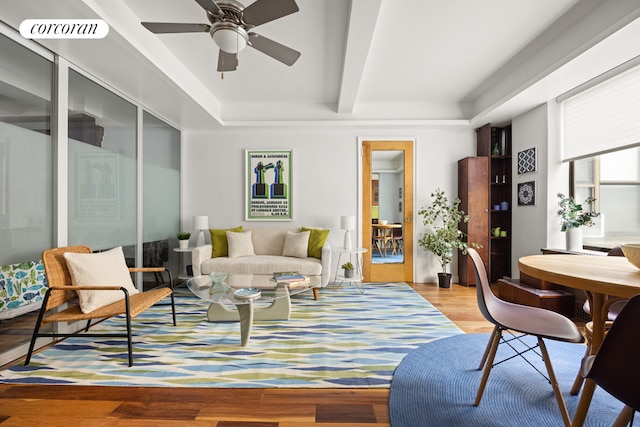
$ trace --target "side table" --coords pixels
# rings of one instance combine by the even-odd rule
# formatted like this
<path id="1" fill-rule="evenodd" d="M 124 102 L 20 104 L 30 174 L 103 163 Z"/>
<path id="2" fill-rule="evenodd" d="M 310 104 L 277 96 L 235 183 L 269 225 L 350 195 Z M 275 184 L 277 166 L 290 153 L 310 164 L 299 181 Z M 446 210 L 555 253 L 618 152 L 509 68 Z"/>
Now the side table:
<path id="1" fill-rule="evenodd" d="M 364 253 L 368 251 L 366 248 L 352 248 L 350 249 L 342 247 L 336 247 L 331 250 L 339 253 L 337 261 L 335 279 L 334 289 L 338 289 L 345 283 L 356 286 L 361 291 L 359 292 L 364 293 L 364 286 L 362 272 L 362 257 Z M 339 274 L 340 268 L 342 264 L 342 257 L 348 255 L 349 261 L 354 264 L 354 277 L 345 277 L 344 274 Z"/>
<path id="2" fill-rule="evenodd" d="M 182 283 L 187 280 L 192 278 L 192 276 L 188 274 L 187 269 L 187 264 L 184 259 L 185 254 L 189 254 L 193 251 L 194 247 L 188 247 L 186 248 L 173 248 L 173 251 L 179 253 L 179 272 L 174 284 L 175 285 Z"/>

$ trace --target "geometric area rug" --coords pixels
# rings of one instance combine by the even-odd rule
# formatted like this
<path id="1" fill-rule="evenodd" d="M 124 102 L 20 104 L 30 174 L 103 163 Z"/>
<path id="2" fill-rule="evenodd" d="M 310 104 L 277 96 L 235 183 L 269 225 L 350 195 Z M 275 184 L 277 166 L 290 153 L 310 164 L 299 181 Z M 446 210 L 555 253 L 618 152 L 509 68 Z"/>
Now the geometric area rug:
<path id="1" fill-rule="evenodd" d="M 549 382 L 518 356 L 493 367 L 479 407 L 473 405 L 482 374 L 478 366 L 490 334 L 463 334 L 445 338 L 425 344 L 409 353 L 398 366 L 394 374 L 390 391 L 389 406 L 390 420 L 393 427 L 449 426 L 499 427 L 522 426 L 563 426 L 562 418 Z M 548 340 L 544 340 L 571 419 L 575 413 L 580 398 L 569 393 L 586 349 L 584 345 Z M 624 405 L 600 388 L 596 389 L 583 426 L 611 426 Z M 514 354 L 507 345 L 500 345 L 495 361 L 499 361 Z M 529 359 L 536 367 L 546 374 L 544 364 L 539 357 L 532 355 Z"/>
<path id="2" fill-rule="evenodd" d="M 248 346 L 240 347 L 239 322 L 210 322 L 206 320 L 207 303 L 191 295 L 176 295 L 177 327 L 171 324 L 170 307 L 154 305 L 132 321 L 134 366 L 128 367 L 125 338 L 69 338 L 34 355 L 28 367 L 19 364 L 0 372 L 0 383 L 178 387 L 255 388 L 369 388 L 374 387 L 389 388 L 394 370 L 407 353 L 430 341 L 462 333 L 458 327 L 405 283 L 367 283 L 363 295 L 356 288 L 322 289 L 316 302 L 311 291 L 293 296 L 291 319 L 284 321 L 255 321 Z M 92 331 L 123 331 L 123 319 L 109 319 L 93 327 Z"/>

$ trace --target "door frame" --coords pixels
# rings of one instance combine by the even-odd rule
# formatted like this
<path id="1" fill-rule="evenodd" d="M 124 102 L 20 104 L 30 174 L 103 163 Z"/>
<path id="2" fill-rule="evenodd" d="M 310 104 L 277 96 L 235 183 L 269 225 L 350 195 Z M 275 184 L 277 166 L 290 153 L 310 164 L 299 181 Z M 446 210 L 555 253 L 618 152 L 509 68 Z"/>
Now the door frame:
<path id="1" fill-rule="evenodd" d="M 405 245 L 405 260 L 402 273 L 404 282 L 413 282 L 415 275 L 414 267 L 415 247 L 413 243 L 414 227 L 413 223 L 415 199 L 414 191 L 415 185 L 415 155 L 416 139 L 408 137 L 404 138 L 374 138 L 358 137 L 358 149 L 360 154 L 358 158 L 358 215 L 361 219 L 360 246 L 371 249 L 371 214 L 370 209 L 364 209 L 364 187 L 365 183 L 364 178 L 365 169 L 364 158 L 364 142 L 372 142 L 376 147 L 375 152 L 379 146 L 381 150 L 398 150 L 405 151 L 405 157 L 407 157 L 407 147 L 410 154 L 409 158 L 405 158 L 405 189 L 403 199 L 405 203 L 403 210 L 404 216 L 403 221 Z M 372 254 L 370 250 L 363 255 L 363 273 L 365 281 L 371 281 Z M 399 279 L 388 278 L 384 275 L 377 275 L 376 281 L 390 281 Z M 366 182 L 370 189 L 370 178 Z M 370 171 L 370 166 L 366 169 Z M 389 266 L 394 264 L 385 264 Z"/>

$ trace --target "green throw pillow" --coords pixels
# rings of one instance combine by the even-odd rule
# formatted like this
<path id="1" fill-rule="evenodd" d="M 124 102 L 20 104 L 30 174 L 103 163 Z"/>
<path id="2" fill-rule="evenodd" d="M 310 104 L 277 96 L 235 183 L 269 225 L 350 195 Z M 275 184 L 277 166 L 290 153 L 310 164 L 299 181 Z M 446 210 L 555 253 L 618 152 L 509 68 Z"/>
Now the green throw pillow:
<path id="1" fill-rule="evenodd" d="M 301 227 L 301 231 L 310 231 L 310 234 L 308 246 L 308 256 L 318 258 L 316 259 L 321 259 L 322 255 L 322 248 L 324 245 L 329 234 L 329 230 L 317 229 L 313 228 Z"/>
<path id="2" fill-rule="evenodd" d="M 238 226 L 238 227 L 226 229 L 210 229 L 211 240 L 212 246 L 212 258 L 219 257 L 228 256 L 228 243 L 226 233 L 226 231 L 237 232 L 243 232 L 243 226 Z"/>

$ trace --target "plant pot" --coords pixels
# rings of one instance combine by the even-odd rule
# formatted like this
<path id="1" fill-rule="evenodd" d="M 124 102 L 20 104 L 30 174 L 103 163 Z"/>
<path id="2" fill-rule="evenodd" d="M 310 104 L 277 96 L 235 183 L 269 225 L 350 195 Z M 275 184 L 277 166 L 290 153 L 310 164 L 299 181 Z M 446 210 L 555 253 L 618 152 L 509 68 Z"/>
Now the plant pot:
<path id="1" fill-rule="evenodd" d="M 188 248 L 189 242 L 189 240 L 179 240 L 179 247 L 180 249 L 184 249 Z"/>
<path id="2" fill-rule="evenodd" d="M 450 288 L 451 285 L 452 275 L 451 273 L 438 273 L 438 283 L 440 288 Z"/>
<path id="3" fill-rule="evenodd" d="M 354 276 L 354 270 L 346 270 L 345 268 L 344 273 L 344 277 L 347 278 L 353 278 Z"/>
<path id="4" fill-rule="evenodd" d="M 567 250 L 572 251 L 582 251 L 583 249 L 582 230 L 579 228 L 568 228 L 565 233 L 566 233 L 566 246 Z"/>

